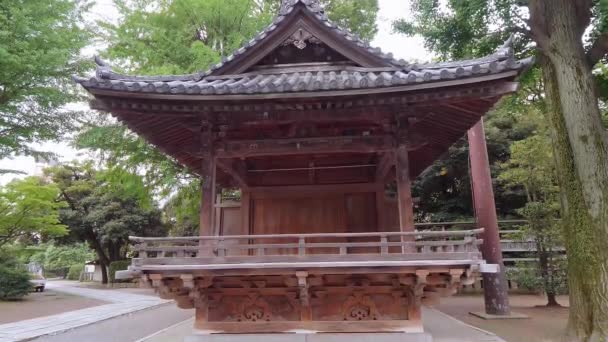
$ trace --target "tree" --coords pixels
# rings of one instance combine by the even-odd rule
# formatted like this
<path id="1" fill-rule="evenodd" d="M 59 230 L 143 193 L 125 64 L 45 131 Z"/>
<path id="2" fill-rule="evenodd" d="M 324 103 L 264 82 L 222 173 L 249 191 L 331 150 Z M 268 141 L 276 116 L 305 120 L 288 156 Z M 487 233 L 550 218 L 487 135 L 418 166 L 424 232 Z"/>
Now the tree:
<path id="1" fill-rule="evenodd" d="M 127 173 L 105 173 L 95 170 L 90 163 L 64 165 L 48 169 L 47 173 L 60 189 L 60 198 L 69 204 L 61 213 L 61 221 L 70 227 L 70 234 L 68 238 L 74 241 L 86 241 L 95 252 L 102 269 L 103 284 L 108 282 L 107 268 L 112 261 L 126 259 L 129 244 L 128 235 L 147 236 L 162 236 L 166 234 L 166 227 L 162 224 L 160 211 L 150 201 L 151 195 L 144 185 L 141 177 Z M 123 175 L 116 178 L 116 174 Z"/>
<path id="2" fill-rule="evenodd" d="M 163 213 L 167 222 L 171 225 L 170 235 L 175 236 L 196 236 L 199 232 L 199 218 L 201 195 L 201 187 L 200 182 L 193 181 L 178 189 L 176 193 L 169 198 L 163 208 Z"/>
<path id="3" fill-rule="evenodd" d="M 536 108 L 528 105 L 527 117 L 537 122 L 537 130 L 534 135 L 511 145 L 511 156 L 508 162 L 501 164 L 502 171 L 498 179 L 507 187 L 512 188 L 523 187 L 528 202 L 518 212 L 527 222 L 521 229 L 518 238 L 531 239 L 535 242 L 537 262 L 535 268 L 530 268 L 528 264 L 519 265 L 512 273 L 520 285 L 526 280 L 544 290 L 547 296 L 547 306 L 559 306 L 556 299 L 557 294 L 562 293 L 566 282 L 564 261 L 558 249 L 564 245 L 561 236 L 561 224 L 556 221 L 558 217 L 558 191 L 554 159 L 549 146 L 551 142 L 546 123 L 542 122 L 543 116 Z"/>
<path id="4" fill-rule="evenodd" d="M 70 76 L 83 72 L 87 64 L 78 57 L 81 49 L 89 43 L 89 34 L 83 27 L 83 16 L 89 8 L 88 0 L 30 0 L 26 1 L 14 0 L 4 0 L 0 6 L 0 159 L 16 154 L 38 155 L 30 144 L 61 137 L 63 133 L 72 131 L 78 117 L 62 107 L 78 98 L 75 88 Z"/>
<path id="5" fill-rule="evenodd" d="M 1 265 L 0 266 L 0 300 L 17 300 L 27 295 L 30 291 L 32 287 L 30 283 L 28 274 L 25 270 L 17 268 L 11 268 Z"/>
<path id="6" fill-rule="evenodd" d="M 44 267 L 45 270 L 50 270 L 67 269 L 74 264 L 84 265 L 85 262 L 93 260 L 95 258 L 95 254 L 85 243 L 79 243 L 67 245 L 58 245 L 54 243 L 51 243 L 39 246 L 40 251 L 33 254 L 30 258 L 30 262 L 36 262 Z"/>
<path id="7" fill-rule="evenodd" d="M 557 295 L 566 292 L 567 284 L 566 268 L 564 256 L 560 253 L 559 248 L 563 246 L 563 240 L 561 234 L 561 222 L 556 220 L 558 206 L 556 202 L 528 202 L 520 211 L 521 215 L 526 219 L 527 223 L 521 227 L 517 235 L 521 239 L 533 239 L 536 248 L 535 255 L 537 260 L 532 268 L 528 262 L 518 263 L 516 268 L 510 272 L 520 286 L 525 287 L 528 281 L 528 288 L 542 289 L 547 297 L 547 306 L 561 306 L 557 301 Z"/>
<path id="8" fill-rule="evenodd" d="M 374 38 L 378 31 L 377 24 L 377 14 L 379 9 L 378 0 L 327 0 L 325 3 L 325 10 L 330 18 L 340 26 L 346 28 L 355 33 L 363 40 L 370 41 Z"/>
<path id="9" fill-rule="evenodd" d="M 608 53 L 608 31 L 601 31 L 587 53 L 583 44 L 583 36 L 592 21 L 593 9 L 601 17 L 604 11 L 608 11 L 605 4 L 588 0 L 569 1 L 565 0 L 545 1 L 531 0 L 529 4 L 531 33 L 539 48 L 548 91 L 547 95 L 555 137 L 554 142 L 558 164 L 558 173 L 563 191 L 561 198 L 564 218 L 565 236 L 568 257 L 570 300 L 571 307 L 567 334 L 579 340 L 599 341 L 608 339 L 608 272 L 605 266 L 608 262 L 608 160 L 606 156 L 608 140 L 598 104 L 599 94 L 591 68 Z M 595 29 L 607 29 L 600 20 Z"/>
<path id="10" fill-rule="evenodd" d="M 37 238 L 67 235 L 67 227 L 59 222 L 59 210 L 67 204 L 62 201 L 57 201 L 59 190 L 54 184 L 44 184 L 40 178 L 34 177 L 30 177 L 20 180 L 15 180 L 0 189 L 0 247 L 8 243 L 14 242 L 20 238 Z"/>
<path id="11" fill-rule="evenodd" d="M 607 240 L 606 199 L 607 192 L 605 132 L 598 107 L 598 95 L 591 69 L 606 53 L 606 6 L 603 1 L 581 0 L 548 1 L 544 0 L 491 0 L 464 2 L 448 2 L 448 10 L 442 10 L 436 0 L 411 0 L 416 13 L 413 21 L 402 20 L 396 24 L 396 28 L 407 33 L 419 33 L 424 36 L 428 46 L 441 51 L 443 56 L 475 55 L 510 34 L 518 36 L 517 50 L 521 54 L 536 53 L 542 72 L 543 91 L 539 95 L 543 112 L 550 123 L 554 154 L 560 191 L 561 214 L 568 257 L 568 274 L 570 297 L 570 314 L 568 330 L 571 340 L 604 340 L 608 335 L 608 298 L 606 286 L 608 275 L 603 266 L 608 262 L 605 244 Z M 589 29 L 590 33 L 586 50 L 583 44 L 583 33 Z M 530 44 L 534 39 L 536 46 Z"/>

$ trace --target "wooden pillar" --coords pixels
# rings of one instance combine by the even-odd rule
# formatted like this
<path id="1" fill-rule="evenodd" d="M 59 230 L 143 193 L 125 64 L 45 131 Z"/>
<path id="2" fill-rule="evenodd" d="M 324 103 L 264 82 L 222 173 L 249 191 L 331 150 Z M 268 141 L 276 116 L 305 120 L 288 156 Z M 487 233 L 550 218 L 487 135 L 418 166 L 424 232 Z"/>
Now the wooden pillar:
<path id="1" fill-rule="evenodd" d="M 495 203 L 484 128 L 482 119 L 468 131 L 469 154 L 472 189 L 475 214 L 478 227 L 484 228 L 483 241 L 481 248 L 482 255 L 487 263 L 499 265 L 499 273 L 483 273 L 485 308 L 487 314 L 498 315 L 510 315 L 510 308 L 507 290 L 507 284 L 504 270 Z"/>
<path id="2" fill-rule="evenodd" d="M 379 183 L 376 192 L 376 211 L 377 231 L 380 232 L 388 231 L 386 220 L 386 212 L 385 187 L 385 183 Z"/>
<path id="3" fill-rule="evenodd" d="M 409 166 L 408 152 L 405 144 L 401 144 L 397 149 L 395 154 L 396 162 L 396 177 L 399 214 L 400 232 L 412 232 L 415 230 L 414 223 L 413 202 L 411 192 L 411 184 Z M 413 236 L 402 237 L 401 241 L 407 242 L 413 244 L 405 246 L 401 249 L 402 253 L 415 253 L 417 249 L 413 245 L 416 237 Z"/>
<path id="4" fill-rule="evenodd" d="M 250 222 L 251 218 L 251 194 L 249 191 L 245 191 L 241 188 L 241 220 L 242 226 L 241 235 L 249 235 L 253 233 L 250 230 L 251 226 Z"/>
<path id="5" fill-rule="evenodd" d="M 413 202 L 411 192 L 411 184 L 409 168 L 408 152 L 405 145 L 400 145 L 396 151 L 396 178 L 397 182 L 399 215 L 400 231 L 405 232 L 412 232 L 415 230 L 414 223 Z"/>
<path id="6" fill-rule="evenodd" d="M 216 174 L 215 158 L 210 157 L 205 159 L 203 166 L 203 175 L 200 212 L 200 223 L 199 236 L 209 236 L 214 234 L 214 210 Z"/>

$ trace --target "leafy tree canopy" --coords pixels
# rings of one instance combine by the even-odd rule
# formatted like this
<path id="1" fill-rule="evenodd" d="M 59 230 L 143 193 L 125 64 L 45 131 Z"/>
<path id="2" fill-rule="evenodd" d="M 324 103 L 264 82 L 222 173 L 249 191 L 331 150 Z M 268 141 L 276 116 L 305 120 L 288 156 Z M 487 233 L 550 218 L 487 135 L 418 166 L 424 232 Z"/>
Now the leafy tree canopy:
<path id="1" fill-rule="evenodd" d="M 0 6 L 0 159 L 17 154 L 34 155 L 39 154 L 31 147 L 31 143 L 60 138 L 64 133 L 72 131 L 77 119 L 76 114 L 61 107 L 77 99 L 76 88 L 69 76 L 83 72 L 87 64 L 78 57 L 80 50 L 88 44 L 90 35 L 83 27 L 83 16 L 89 8 L 89 0 L 56 0 L 52 2 L 45 0 L 3 0 Z"/>
<path id="2" fill-rule="evenodd" d="M 68 268 L 74 264 L 78 264 L 82 265 L 88 261 L 94 260 L 95 256 L 94 252 L 84 243 L 78 243 L 70 245 L 58 245 L 51 243 L 36 247 L 39 251 L 35 253 L 30 257 L 30 261 L 38 263 L 48 270 L 52 270 L 64 268 Z"/>
<path id="3" fill-rule="evenodd" d="M 57 201 L 59 190 L 54 184 L 45 184 L 39 177 L 30 177 L 13 181 L 0 189 L 0 247 L 5 244 L 14 242 L 18 239 L 39 239 L 43 237 L 61 236 L 67 234 L 67 227 L 59 221 L 59 210 L 67 205 L 62 201 Z"/>
<path id="4" fill-rule="evenodd" d="M 434 53 L 442 60 L 461 59 L 485 56 L 491 53 L 511 36 L 515 36 L 515 53 L 521 57 L 532 54 L 531 38 L 523 33 L 525 29 L 526 9 L 513 0 L 440 1 L 426 0 L 410 0 L 413 12 L 411 17 L 401 19 L 394 22 L 394 30 L 409 35 L 418 35 L 424 39 L 426 47 Z M 508 162 L 511 154 L 510 146 L 516 142 L 535 135 L 539 121 L 529 116 L 539 106 L 543 96 L 542 73 L 535 67 L 520 78 L 522 92 L 504 99 L 486 118 L 486 136 L 493 178 L 497 179 L 506 170 L 498 165 Z M 453 146 L 445 158 L 437 162 L 417 180 L 414 189 L 421 189 L 421 213 L 425 218 L 440 219 L 450 220 L 473 215 L 471 204 L 470 185 L 468 170 L 468 146 L 464 137 L 460 142 Z M 516 209 L 524 206 L 526 201 L 525 189 L 521 187 L 506 187 L 501 183 L 497 183 L 495 189 L 497 209 L 501 217 L 521 216 Z M 550 145 L 545 145 L 546 150 L 550 150 Z"/>
<path id="5" fill-rule="evenodd" d="M 94 169 L 91 162 L 78 164 L 68 164 L 46 169 L 47 173 L 60 190 L 60 198 L 69 204 L 60 213 L 61 221 L 70 228 L 70 235 L 62 241 L 69 242 L 79 241 L 86 242 L 95 251 L 104 271 L 111 261 L 124 259 L 127 255 L 130 235 L 143 236 L 166 236 L 166 227 L 161 221 L 161 213 L 157 208 L 157 204 L 150 202 L 152 196 L 141 177 L 124 171 L 108 173 Z M 104 272 L 104 282 L 107 282 L 107 274 Z"/>

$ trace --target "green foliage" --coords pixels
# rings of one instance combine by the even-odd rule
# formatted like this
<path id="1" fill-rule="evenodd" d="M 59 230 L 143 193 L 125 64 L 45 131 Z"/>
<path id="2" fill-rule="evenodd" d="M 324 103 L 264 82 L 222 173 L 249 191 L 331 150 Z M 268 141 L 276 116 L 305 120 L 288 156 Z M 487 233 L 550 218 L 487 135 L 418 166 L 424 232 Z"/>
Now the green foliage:
<path id="1" fill-rule="evenodd" d="M 567 274 L 566 259 L 556 248 L 564 246 L 561 231 L 560 223 L 555 220 L 558 207 L 555 203 L 551 204 L 536 202 L 528 202 L 525 207 L 520 210 L 522 215 L 529 222 L 522 227 L 522 235 L 524 239 L 532 239 L 535 243 L 538 256 L 538 261 L 532 264 L 526 263 L 519 263 L 516 268 L 510 271 L 512 279 L 516 280 L 519 286 L 532 290 L 541 290 L 550 295 L 562 294 L 567 292 Z"/>
<path id="2" fill-rule="evenodd" d="M 14 248 L 10 248 L 13 246 L 7 245 L 0 247 L 0 267 L 16 268 L 19 264 L 18 258 L 16 256 L 14 252 Z"/>
<path id="3" fill-rule="evenodd" d="M 371 41 L 377 33 L 377 14 L 379 9 L 378 0 L 329 0 L 324 3 L 326 11 L 331 20 L 335 22 L 342 27 L 347 28 L 352 32 L 356 33 L 364 40 Z"/>
<path id="4" fill-rule="evenodd" d="M 459 59 L 487 55 L 508 38 L 512 34 L 518 37 L 519 46 L 516 50 L 521 51 L 528 45 L 531 39 L 521 32 L 528 26 L 525 21 L 527 8 L 521 5 L 522 1 L 514 0 L 487 0 L 453 1 L 445 2 L 433 0 L 410 0 L 413 16 L 401 19 L 394 23 L 394 30 L 409 35 L 420 35 L 424 39 L 426 48 L 436 53 L 444 59 Z"/>
<path id="5" fill-rule="evenodd" d="M 409 0 L 414 14 L 393 23 L 395 31 L 410 35 L 417 35 L 423 38 L 426 46 L 441 59 L 445 60 L 480 57 L 491 53 L 511 35 L 515 35 L 515 53 L 523 57 L 532 53 L 531 39 L 525 34 L 526 24 L 523 19 L 527 13 L 516 0 L 486 0 L 441 2 L 432 0 Z M 512 150 L 510 146 L 515 143 L 537 134 L 538 122 L 529 118 L 529 113 L 536 111 L 543 96 L 542 75 L 538 69 L 533 69 L 520 78 L 522 91 L 501 101 L 494 110 L 486 116 L 486 136 L 493 179 L 500 179 L 502 174 L 509 169 L 501 165 L 509 162 Z M 420 176 L 414 186 L 414 190 L 420 198 L 420 220 L 450 220 L 472 216 L 470 185 L 468 170 L 468 147 L 464 138 L 460 142 L 451 147 L 446 157 L 436 163 L 424 174 Z M 520 186 L 507 187 L 503 181 L 496 183 L 495 192 L 496 204 L 499 216 L 504 218 L 521 216 L 515 211 L 527 202 L 526 190 Z M 550 150 L 550 144 L 546 144 L 544 153 Z"/>
<path id="6" fill-rule="evenodd" d="M 67 227 L 59 222 L 59 210 L 65 207 L 66 203 L 62 201 L 56 201 L 60 190 L 53 184 L 44 184 L 40 178 L 34 177 L 30 177 L 13 181 L 0 189 L 0 246 L 14 241 L 19 238 L 26 238 L 36 236 L 48 237 L 53 236 L 61 236 L 67 234 Z"/>
<path id="7" fill-rule="evenodd" d="M 529 106 L 523 108 L 527 110 L 526 118 L 531 121 L 535 122 L 535 134 L 519 141 L 513 142 L 510 147 L 510 158 L 507 162 L 500 164 L 501 172 L 498 178 L 507 188 L 517 188 L 524 187 L 528 202 L 550 202 L 554 201 L 558 191 L 557 181 L 555 171 L 555 164 L 551 147 L 551 140 L 549 136 L 547 124 L 543 119 L 543 115 L 534 107 Z"/>
<path id="8" fill-rule="evenodd" d="M 50 244 L 41 246 L 42 250 L 31 256 L 30 261 L 38 263 L 43 266 L 45 270 L 54 270 L 68 268 L 72 265 L 77 264 L 82 264 L 95 258 L 95 254 L 85 243 L 79 243 L 60 246 L 61 245 Z"/>
<path id="9" fill-rule="evenodd" d="M 127 270 L 128 268 L 131 264 L 131 260 L 117 260 L 119 261 L 114 261 L 110 263 L 109 268 L 109 274 L 110 282 L 113 283 L 122 281 L 115 279 L 115 275 L 116 271 L 123 270 Z"/>
<path id="10" fill-rule="evenodd" d="M 70 235 L 62 242 L 75 241 L 83 241 L 88 243 L 90 247 L 96 251 L 97 257 L 101 264 L 107 266 L 111 261 L 125 259 L 128 251 L 129 235 L 144 236 L 166 236 L 166 227 L 161 221 L 161 214 L 156 204 L 151 202 L 152 195 L 140 176 L 124 171 L 108 173 L 95 170 L 90 162 L 81 164 L 67 164 L 45 170 L 47 174 L 60 189 L 60 199 L 69 204 L 60 213 L 62 223 L 70 227 Z"/>
<path id="11" fill-rule="evenodd" d="M 201 186 L 200 182 L 193 181 L 186 184 L 177 191 L 167 202 L 163 208 L 165 219 L 171 226 L 170 235 L 175 236 L 193 236 L 198 235 L 201 194 Z"/>
<path id="12" fill-rule="evenodd" d="M 83 16 L 89 8 L 88 0 L 27 0 L 3 0 L 0 6 L 0 159 L 16 154 L 39 155 L 30 144 L 60 137 L 65 133 L 72 131 L 78 122 L 77 113 L 61 108 L 78 98 L 76 88 L 70 76 L 84 72 L 87 65 L 78 57 L 81 49 L 89 43 L 90 34 L 84 29 Z"/>
<path id="13" fill-rule="evenodd" d="M 31 291 L 32 287 L 29 281 L 29 275 L 25 269 L 8 267 L 0 264 L 0 300 L 17 300 L 27 295 Z"/>
<path id="14" fill-rule="evenodd" d="M 67 275 L 67 279 L 72 280 L 80 280 L 80 276 L 81 274 L 84 270 L 84 264 L 74 264 L 69 267 L 69 270 Z"/>

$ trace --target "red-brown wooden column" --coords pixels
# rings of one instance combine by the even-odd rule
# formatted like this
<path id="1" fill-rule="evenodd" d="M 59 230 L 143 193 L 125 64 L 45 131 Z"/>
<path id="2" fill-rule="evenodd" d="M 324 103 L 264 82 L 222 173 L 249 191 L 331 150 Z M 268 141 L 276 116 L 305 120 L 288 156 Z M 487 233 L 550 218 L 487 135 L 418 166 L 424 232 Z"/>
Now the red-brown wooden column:
<path id="1" fill-rule="evenodd" d="M 411 192 L 411 184 L 409 168 L 409 163 L 407 147 L 403 144 L 396 149 L 396 178 L 397 182 L 399 215 L 400 229 L 403 232 L 414 232 L 414 225 L 413 202 Z"/>
<path id="2" fill-rule="evenodd" d="M 484 290 L 485 308 L 487 314 L 498 315 L 510 315 L 510 309 L 504 270 L 495 203 L 483 122 L 482 119 L 468 131 L 469 154 L 474 207 L 477 225 L 484 228 L 483 241 L 481 248 L 483 258 L 490 264 L 499 264 L 499 273 L 482 273 Z"/>
<path id="3" fill-rule="evenodd" d="M 200 223 L 199 236 L 208 236 L 213 235 L 214 229 L 213 219 L 214 215 L 215 187 L 215 179 L 216 171 L 215 158 L 209 156 L 203 163 L 203 175 L 200 212 Z"/>

